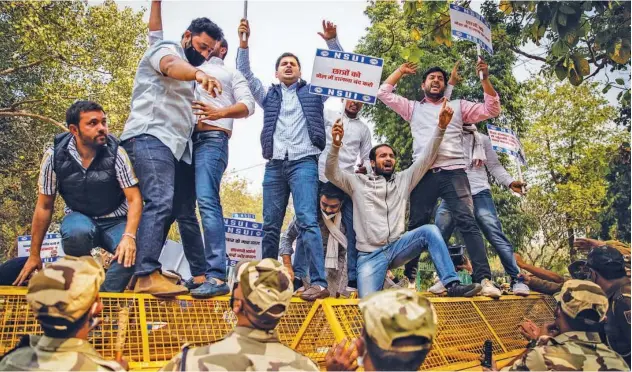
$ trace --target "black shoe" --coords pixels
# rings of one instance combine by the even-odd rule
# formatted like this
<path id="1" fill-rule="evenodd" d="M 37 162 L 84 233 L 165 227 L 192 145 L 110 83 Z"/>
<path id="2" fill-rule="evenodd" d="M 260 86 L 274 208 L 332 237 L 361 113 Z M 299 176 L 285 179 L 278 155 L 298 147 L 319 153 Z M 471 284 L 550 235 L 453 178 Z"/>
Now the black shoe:
<path id="1" fill-rule="evenodd" d="M 457 282 L 457 283 L 447 286 L 447 293 L 448 297 L 472 297 L 478 294 L 482 290 L 482 286 L 480 284 L 476 283 L 465 285 Z"/>
<path id="2" fill-rule="evenodd" d="M 296 277 L 295 277 L 293 281 L 294 291 L 296 291 L 300 288 L 304 286 L 303 282 L 300 278 Z"/>
<path id="3" fill-rule="evenodd" d="M 192 277 L 188 279 L 183 283 L 183 284 L 187 289 L 192 290 L 197 288 L 201 286 L 204 282 L 200 283 L 195 283 L 193 277 Z"/>

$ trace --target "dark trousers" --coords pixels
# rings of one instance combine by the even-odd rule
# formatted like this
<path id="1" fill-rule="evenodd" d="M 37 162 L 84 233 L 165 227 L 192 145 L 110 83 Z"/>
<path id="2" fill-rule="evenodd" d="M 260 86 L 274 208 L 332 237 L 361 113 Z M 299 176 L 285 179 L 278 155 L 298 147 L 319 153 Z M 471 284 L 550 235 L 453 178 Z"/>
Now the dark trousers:
<path id="1" fill-rule="evenodd" d="M 439 196 L 445 201 L 454 219 L 456 227 L 462 233 L 473 268 L 473 281 L 478 282 L 486 278 L 491 280 L 491 272 L 487 258 L 483 238 L 475 219 L 472 196 L 466 172 L 462 169 L 455 170 L 443 170 L 436 172 L 430 170 L 413 190 L 410 197 L 410 213 L 408 230 L 411 231 L 420 226 L 429 223 Z M 415 279 L 419 258 L 407 262 L 405 266 L 405 275 L 410 279 Z"/>

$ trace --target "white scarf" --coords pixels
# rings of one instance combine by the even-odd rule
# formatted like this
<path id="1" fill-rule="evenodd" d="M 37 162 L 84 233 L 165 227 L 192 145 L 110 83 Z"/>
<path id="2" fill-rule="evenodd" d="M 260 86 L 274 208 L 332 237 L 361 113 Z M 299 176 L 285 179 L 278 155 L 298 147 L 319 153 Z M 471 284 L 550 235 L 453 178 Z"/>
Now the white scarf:
<path id="1" fill-rule="evenodd" d="M 470 155 L 471 162 L 468 166 L 481 166 L 485 164 L 487 159 L 486 158 L 485 151 L 480 133 L 477 131 L 477 127 L 473 124 L 463 124 L 463 131 L 465 135 L 473 135 L 472 142 L 472 149 L 465 149 L 465 151 L 470 151 L 469 155 Z"/>
<path id="2" fill-rule="evenodd" d="M 338 269 L 338 244 L 342 245 L 346 250 L 347 246 L 347 240 L 345 235 L 341 232 L 340 228 L 342 216 L 341 211 L 332 216 L 327 215 L 321 210 L 322 217 L 325 225 L 329 231 L 329 235 L 325 259 L 325 268 Z"/>

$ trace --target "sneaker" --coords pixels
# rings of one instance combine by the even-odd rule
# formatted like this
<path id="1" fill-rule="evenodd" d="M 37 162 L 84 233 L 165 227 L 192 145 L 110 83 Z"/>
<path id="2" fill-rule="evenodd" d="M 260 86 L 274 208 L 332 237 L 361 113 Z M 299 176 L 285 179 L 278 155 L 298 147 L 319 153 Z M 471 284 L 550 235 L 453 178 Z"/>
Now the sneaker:
<path id="1" fill-rule="evenodd" d="M 192 290 L 197 288 L 201 286 L 204 283 L 197 283 L 195 282 L 193 277 L 190 278 L 183 282 L 183 284 L 187 289 Z"/>
<path id="2" fill-rule="evenodd" d="M 330 296 L 328 289 L 323 287 L 319 285 L 312 285 L 300 295 L 300 298 L 306 301 L 314 301 L 320 299 L 326 298 Z"/>
<path id="3" fill-rule="evenodd" d="M 445 294 L 447 291 L 446 287 L 445 287 L 439 279 L 440 278 L 436 278 L 435 281 L 434 285 L 431 286 L 428 290 L 428 292 L 438 295 Z"/>
<path id="4" fill-rule="evenodd" d="M 144 293 L 151 294 L 158 297 L 173 297 L 188 293 L 189 291 L 186 287 L 172 283 L 169 279 L 162 275 L 160 271 L 155 271 L 148 275 L 138 276 L 134 289 L 134 293 Z"/>
<path id="5" fill-rule="evenodd" d="M 416 285 L 414 281 L 411 282 L 410 279 L 404 276 L 404 278 L 403 278 L 397 283 L 400 288 L 406 288 L 416 290 Z"/>
<path id="6" fill-rule="evenodd" d="M 521 296 L 525 297 L 529 295 L 530 294 L 530 290 L 528 286 L 523 282 L 519 281 L 515 281 L 512 286 L 512 290 L 513 294 L 517 296 Z"/>
<path id="7" fill-rule="evenodd" d="M 351 287 L 347 286 L 340 294 L 341 297 L 349 299 L 354 299 L 358 298 L 357 293 L 358 293 L 356 288 Z"/>
<path id="8" fill-rule="evenodd" d="M 211 279 L 206 281 L 196 289 L 191 290 L 190 295 L 195 298 L 209 298 L 227 294 L 231 291 L 226 283 L 219 284 L 215 279 Z"/>
<path id="9" fill-rule="evenodd" d="M 497 288 L 494 285 L 489 279 L 483 279 L 481 282 L 482 290 L 480 291 L 480 295 L 482 296 L 486 296 L 492 298 L 497 299 L 501 297 L 501 291 Z"/>
<path id="10" fill-rule="evenodd" d="M 462 284 L 458 282 L 446 288 L 447 294 L 450 297 L 472 297 L 478 294 L 482 291 L 482 287 L 479 283 L 474 283 L 466 285 Z"/>

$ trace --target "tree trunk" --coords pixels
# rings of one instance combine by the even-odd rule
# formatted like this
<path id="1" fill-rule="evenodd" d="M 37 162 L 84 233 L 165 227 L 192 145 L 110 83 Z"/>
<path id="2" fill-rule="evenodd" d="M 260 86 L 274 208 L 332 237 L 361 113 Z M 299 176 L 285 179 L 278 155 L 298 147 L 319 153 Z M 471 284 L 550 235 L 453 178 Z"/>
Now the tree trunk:
<path id="1" fill-rule="evenodd" d="M 575 231 L 571 224 L 571 220 L 570 216 L 566 215 L 567 237 L 567 241 L 569 246 L 569 250 L 570 260 L 571 262 L 575 261 L 577 253 L 576 249 L 574 248 L 575 232 Z"/>

